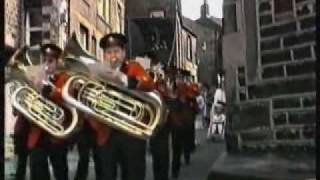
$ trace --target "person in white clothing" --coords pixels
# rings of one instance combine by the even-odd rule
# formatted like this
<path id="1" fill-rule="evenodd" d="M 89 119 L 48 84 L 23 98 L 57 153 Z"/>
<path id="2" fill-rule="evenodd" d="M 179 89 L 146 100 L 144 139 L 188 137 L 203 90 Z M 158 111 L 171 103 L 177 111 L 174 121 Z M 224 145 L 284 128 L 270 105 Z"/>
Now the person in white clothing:
<path id="1" fill-rule="evenodd" d="M 200 112 L 198 113 L 196 117 L 197 117 L 195 123 L 195 128 L 198 129 L 203 129 L 204 127 L 204 123 L 203 123 L 205 115 L 204 115 L 206 112 L 206 105 L 204 100 L 203 95 L 199 95 L 196 99 Z"/>
<path id="2" fill-rule="evenodd" d="M 224 90 L 221 88 L 217 88 L 214 95 L 214 103 L 212 104 L 217 104 L 218 101 L 225 103 L 226 103 L 226 96 Z"/>
<path id="3" fill-rule="evenodd" d="M 224 130 L 226 118 L 224 111 L 225 103 L 221 101 L 219 101 L 217 102 L 212 104 L 212 106 L 210 114 L 210 122 L 207 135 L 207 138 L 210 139 L 213 137 L 222 137 L 220 138 L 224 139 Z"/>

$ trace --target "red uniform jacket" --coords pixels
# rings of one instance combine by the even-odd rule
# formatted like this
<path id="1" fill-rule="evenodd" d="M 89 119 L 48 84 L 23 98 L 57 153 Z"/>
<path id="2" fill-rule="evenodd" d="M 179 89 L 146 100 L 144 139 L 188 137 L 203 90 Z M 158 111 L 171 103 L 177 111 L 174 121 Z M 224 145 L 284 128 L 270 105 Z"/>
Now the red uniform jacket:
<path id="1" fill-rule="evenodd" d="M 185 83 L 179 83 L 175 92 L 177 97 L 174 104 L 170 113 L 170 118 L 171 124 L 175 127 L 182 127 L 189 124 L 193 123 L 195 119 L 195 115 L 198 111 L 198 106 L 196 100 L 196 95 L 197 95 L 189 85 Z"/>

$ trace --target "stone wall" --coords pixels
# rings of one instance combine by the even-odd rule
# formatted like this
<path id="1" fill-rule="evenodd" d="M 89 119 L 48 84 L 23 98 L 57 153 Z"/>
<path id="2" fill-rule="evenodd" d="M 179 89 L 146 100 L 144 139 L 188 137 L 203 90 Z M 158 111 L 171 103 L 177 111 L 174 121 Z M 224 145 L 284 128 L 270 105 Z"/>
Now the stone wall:
<path id="1" fill-rule="evenodd" d="M 316 44 L 315 43 L 315 0 L 292 0 L 292 11 L 285 12 L 281 14 L 276 14 L 274 10 L 276 5 L 273 0 L 257 0 L 257 26 L 258 34 L 257 38 L 258 46 L 258 76 L 255 82 L 245 84 L 242 86 L 237 86 L 237 90 L 239 98 L 234 108 L 230 127 L 237 138 L 238 148 L 251 147 L 265 147 L 296 146 L 304 148 L 314 148 L 315 127 L 316 117 L 315 112 L 316 96 L 315 61 Z M 245 93 L 239 92 L 243 89 Z"/>
<path id="2" fill-rule="evenodd" d="M 23 23 L 22 19 L 23 15 L 23 1 L 21 0 L 5 0 L 5 17 L 4 15 L 5 21 L 5 44 L 10 46 L 13 47 L 18 47 L 23 40 L 22 32 L 22 28 L 21 24 Z"/>

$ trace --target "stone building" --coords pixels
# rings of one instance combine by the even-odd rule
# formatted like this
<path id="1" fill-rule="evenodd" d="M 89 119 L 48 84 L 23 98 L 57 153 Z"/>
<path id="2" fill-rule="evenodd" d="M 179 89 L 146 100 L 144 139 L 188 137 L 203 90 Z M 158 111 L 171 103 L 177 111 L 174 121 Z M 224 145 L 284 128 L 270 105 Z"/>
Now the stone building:
<path id="1" fill-rule="evenodd" d="M 18 48 L 23 42 L 23 28 L 21 25 L 23 17 L 23 12 L 24 10 L 23 5 L 23 1 L 19 0 L 4 0 L 4 10 L 3 14 L 4 20 L 4 38 L 5 48 Z M 4 152 L 4 160 L 10 160 L 14 159 L 14 148 L 13 133 L 15 121 L 16 120 L 13 115 L 13 111 L 11 102 L 9 96 L 9 90 L 7 85 L 3 89 L 3 93 L 4 105 L 2 106 L 4 109 L 4 121 L 2 130 L 4 139 L 1 144 L 4 149 L 3 154 Z M 1 175 L 4 176 L 13 171 L 10 169 L 6 168 L 5 173 Z"/>
<path id="2" fill-rule="evenodd" d="M 31 46 L 31 49 L 35 50 L 39 49 L 39 46 L 35 46 L 43 43 L 50 42 L 58 44 L 62 48 L 65 46 L 66 42 L 72 33 L 76 33 L 81 43 L 86 50 L 100 59 L 102 55 L 102 51 L 98 47 L 98 43 L 100 39 L 105 33 L 112 32 L 124 32 L 125 0 L 85 0 L 81 1 L 71 0 L 44 0 L 40 1 L 36 0 L 14 0 L 12 1 L 6 1 L 6 44 L 16 47 L 25 44 Z M 39 52 L 33 51 L 35 55 L 34 57 L 38 57 Z"/>
<path id="3" fill-rule="evenodd" d="M 25 44 L 32 46 L 48 42 L 56 43 L 61 47 L 63 47 L 65 43 L 67 38 L 68 8 L 68 2 L 65 0 L 45 0 L 41 1 L 33 0 L 24 1 L 24 12 L 23 16 L 24 16 L 22 24 L 25 25 L 24 36 L 25 34 Z"/>
<path id="4" fill-rule="evenodd" d="M 126 17 L 128 21 L 127 26 L 127 33 L 129 36 L 130 50 L 129 54 L 132 56 L 138 55 L 146 51 L 156 51 L 158 56 L 163 64 L 167 67 L 167 74 L 173 78 L 178 74 L 181 73 L 185 79 L 190 79 L 197 80 L 196 74 L 195 72 L 197 68 L 196 53 L 196 35 L 185 25 L 183 23 L 181 11 L 181 4 L 180 0 L 156 0 L 152 1 L 146 0 L 137 0 L 133 1 L 126 1 Z M 185 49 L 189 48 L 189 50 Z"/>
<path id="5" fill-rule="evenodd" d="M 80 1 L 74 0 L 70 0 L 70 24 L 69 35 L 75 32 L 79 40 L 84 49 L 85 49 L 93 55 L 100 59 L 102 58 L 102 49 L 100 49 L 98 45 L 100 40 L 106 33 L 115 32 L 124 32 L 124 19 L 125 7 L 124 0 L 86 0 Z"/>
<path id="6" fill-rule="evenodd" d="M 23 1 L 21 0 L 5 0 L 5 4 L 4 11 L 5 9 L 4 16 L 4 24 L 5 32 L 4 30 L 5 38 L 5 45 L 7 46 L 14 47 L 18 47 L 22 42 L 23 44 L 23 27 L 20 25 L 24 22 L 22 21 L 23 17 L 23 12 L 24 10 L 23 5 Z"/>
<path id="7" fill-rule="evenodd" d="M 85 0 L 80 2 L 75 0 L 70 0 L 70 5 L 69 12 L 70 10 L 69 36 L 73 33 L 75 33 L 79 39 L 84 49 L 85 49 L 93 55 L 100 59 L 102 58 L 102 49 L 100 49 L 98 45 L 101 38 L 107 33 L 113 32 L 117 32 L 124 33 L 124 28 L 125 20 L 124 22 L 125 10 L 125 0 Z"/>
<path id="8" fill-rule="evenodd" d="M 191 29 L 184 23 L 182 24 L 181 41 L 181 51 L 180 49 L 181 54 L 181 58 L 184 62 L 181 66 L 185 73 L 186 77 L 189 81 L 196 82 L 198 82 L 197 70 L 198 70 L 197 64 L 198 64 L 196 55 L 197 45 L 197 37 L 195 33 L 193 33 Z"/>
<path id="9" fill-rule="evenodd" d="M 222 34 L 222 26 L 221 19 L 215 18 L 211 16 L 210 17 L 209 6 L 206 0 L 205 0 L 201 8 L 201 14 L 200 18 L 194 21 L 188 18 L 184 17 L 183 18 L 184 23 L 197 35 L 197 56 L 199 63 L 198 68 L 198 72 L 199 82 L 209 87 L 216 86 L 217 84 L 217 73 L 222 72 L 222 54 L 221 50 L 222 44 L 221 40 Z"/>
<path id="10" fill-rule="evenodd" d="M 229 124 L 228 129 L 227 144 L 238 149 L 249 147 L 273 147 L 288 146 L 309 147 L 314 148 L 315 126 L 316 117 L 315 112 L 316 93 L 315 74 L 316 47 L 315 40 L 315 0 L 225 0 L 224 5 L 223 63 L 226 71 L 225 79 L 227 95 Z"/>

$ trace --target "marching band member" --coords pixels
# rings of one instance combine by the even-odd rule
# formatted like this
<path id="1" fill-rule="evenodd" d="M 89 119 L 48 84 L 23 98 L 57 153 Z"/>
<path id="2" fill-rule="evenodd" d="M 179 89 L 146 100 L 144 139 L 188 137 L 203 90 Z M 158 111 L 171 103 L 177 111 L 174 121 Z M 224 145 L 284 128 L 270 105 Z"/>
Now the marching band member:
<path id="1" fill-rule="evenodd" d="M 115 129 L 112 129 L 101 153 L 102 167 L 102 180 L 113 180 L 117 179 L 117 165 L 119 165 L 121 169 L 121 176 L 122 180 L 143 180 L 145 177 L 145 169 L 146 164 L 145 160 L 146 152 L 146 141 L 133 137 Z M 126 61 L 126 53 L 125 46 L 127 41 L 124 35 L 116 33 L 112 33 L 104 36 L 100 41 L 100 46 L 103 50 L 104 54 L 104 63 L 109 65 L 118 81 L 131 89 L 147 90 L 151 90 L 153 86 L 151 77 L 146 73 L 144 77 L 139 77 L 133 74 L 129 74 L 135 72 L 131 68 L 139 68 L 143 70 L 142 66 L 137 63 Z"/>
<path id="2" fill-rule="evenodd" d="M 18 115 L 15 125 L 14 130 L 14 149 L 18 159 L 17 160 L 17 167 L 15 177 L 16 180 L 23 180 L 25 179 L 27 163 L 27 159 L 29 154 L 29 150 L 27 146 L 27 139 L 29 132 L 29 127 L 30 127 L 27 120 L 23 117 Z M 14 114 L 19 114 L 16 112 L 14 112 Z"/>
<path id="3" fill-rule="evenodd" d="M 22 116 L 17 116 L 16 121 L 14 125 L 14 151 L 17 156 L 17 166 L 15 175 L 15 179 L 18 180 L 24 180 L 26 175 L 27 160 L 29 152 L 29 150 L 27 147 L 27 139 L 29 132 L 29 125 L 27 120 Z M 26 49 L 26 47 L 22 47 L 24 48 L 17 50 L 12 49 L 8 49 L 8 56 L 7 58 L 11 57 L 11 61 L 10 59 L 9 61 L 9 65 L 13 65 L 11 64 L 10 63 L 14 63 L 14 59 L 19 59 Z M 17 111 L 13 109 L 13 112 L 12 112 L 14 116 L 18 115 Z M 12 119 L 8 119 L 9 121 L 13 121 Z M 7 95 L 6 98 L 8 98 Z"/>
<path id="4" fill-rule="evenodd" d="M 74 137 L 77 147 L 79 158 L 75 176 L 73 180 L 86 180 L 88 177 L 88 171 L 90 159 L 90 152 L 92 152 L 93 156 L 94 166 L 96 178 L 98 180 L 101 178 L 101 165 L 99 161 L 99 159 L 97 155 L 97 147 L 98 145 L 94 136 L 94 130 L 90 127 L 89 122 L 86 118 L 89 118 L 84 115 L 83 114 L 84 119 L 82 122 L 81 128 L 77 135 Z"/>
<path id="5" fill-rule="evenodd" d="M 189 141 L 185 144 L 185 148 L 184 155 L 186 164 L 190 164 L 190 159 L 191 153 L 195 151 L 196 144 L 195 137 L 195 123 L 196 115 L 199 111 L 199 106 L 196 100 L 196 98 L 200 93 L 198 85 L 195 83 L 187 82 L 185 88 L 187 89 L 184 94 L 187 111 L 186 111 L 188 115 L 186 116 L 187 122 L 186 124 L 187 128 L 186 132 L 186 136 Z"/>
<path id="6" fill-rule="evenodd" d="M 196 101 L 197 92 L 195 89 L 194 85 L 191 86 L 184 82 L 178 79 L 175 84 L 176 94 L 177 98 L 171 106 L 172 110 L 169 116 L 170 120 L 172 124 L 172 146 L 173 150 L 172 167 L 172 178 L 177 179 L 179 175 L 181 164 L 181 156 L 183 153 L 185 162 L 188 165 L 190 162 L 190 157 L 195 148 L 195 137 L 194 124 L 195 116 L 198 110 L 198 107 Z"/>
<path id="7" fill-rule="evenodd" d="M 62 140 L 58 140 L 52 137 L 48 134 L 38 127 L 30 123 L 28 123 L 30 126 L 30 130 L 27 136 L 27 146 L 30 151 L 30 172 L 32 180 L 37 180 L 50 179 L 50 174 L 49 169 L 48 158 L 50 158 L 55 178 L 58 180 L 67 180 L 68 178 L 67 151 L 66 142 Z M 55 74 L 57 70 L 58 62 L 62 54 L 62 50 L 54 44 L 45 44 L 41 47 L 41 51 L 43 63 L 36 66 L 32 66 L 26 74 L 28 79 L 43 96 L 50 99 L 52 94 L 52 90 L 49 86 L 42 83 L 47 80 Z M 27 121 L 20 113 L 18 118 L 20 118 Z"/>
<path id="8" fill-rule="evenodd" d="M 170 160 L 169 153 L 169 133 L 170 131 L 168 121 L 163 125 L 163 126 L 159 128 L 158 132 L 150 139 L 150 145 L 152 157 L 153 172 L 154 180 L 168 180 L 169 178 L 169 162 L 170 164 L 169 158 Z M 158 72 L 151 72 L 151 76 L 154 76 L 155 80 L 155 89 L 159 92 L 161 96 L 164 101 L 164 104 L 167 104 L 170 97 L 168 96 L 169 92 L 168 90 L 167 83 L 164 79 L 164 74 L 161 78 L 160 76 L 160 72 L 159 75 L 153 74 Z M 147 55 L 151 60 L 151 68 L 149 69 L 154 69 L 154 67 L 158 65 L 159 62 L 156 56 L 153 52 L 151 52 L 147 53 Z"/>

